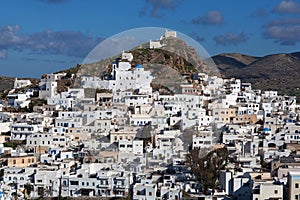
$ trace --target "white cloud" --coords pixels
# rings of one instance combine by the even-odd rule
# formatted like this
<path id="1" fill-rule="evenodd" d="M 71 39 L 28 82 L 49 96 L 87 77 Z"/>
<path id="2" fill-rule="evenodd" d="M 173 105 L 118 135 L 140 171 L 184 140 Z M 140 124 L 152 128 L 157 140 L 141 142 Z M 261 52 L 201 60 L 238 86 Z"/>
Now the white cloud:
<path id="1" fill-rule="evenodd" d="M 26 50 L 30 50 L 34 52 L 46 54 L 59 54 L 68 56 L 81 57 L 85 57 L 102 39 L 93 37 L 82 33 L 78 31 L 51 31 L 51 30 L 33 33 L 31 34 L 24 34 L 20 33 L 20 27 L 17 25 L 13 26 L 4 26 L 0 27 L 0 49 L 5 50 L 11 49 L 21 51 Z"/>
<path id="2" fill-rule="evenodd" d="M 175 9 L 178 5 L 179 0 L 146 0 L 146 4 L 142 9 L 140 12 L 141 15 L 145 15 L 151 13 L 149 14 L 153 17 L 160 18 L 163 16 L 163 11 L 167 10 L 171 10 Z"/>
<path id="3" fill-rule="evenodd" d="M 273 9 L 273 12 L 282 13 L 282 14 L 287 13 L 298 13 L 299 15 L 300 11 L 300 4 L 296 2 L 292 1 L 284 1 L 286 0 L 282 1 Z"/>
<path id="4" fill-rule="evenodd" d="M 195 24 L 212 25 L 219 25 L 223 23 L 223 19 L 222 15 L 220 11 L 211 11 L 207 12 L 204 16 L 200 16 L 193 19 L 192 18 L 192 23 Z"/>
<path id="5" fill-rule="evenodd" d="M 298 42 L 300 42 L 300 19 L 283 19 L 279 20 L 275 20 L 268 24 L 264 27 L 264 37 L 268 39 L 274 39 L 276 43 L 277 42 L 278 42 L 283 45 L 294 45 Z"/>
<path id="6" fill-rule="evenodd" d="M 238 44 L 246 42 L 248 38 L 246 36 L 244 33 L 235 34 L 233 33 L 227 33 L 223 35 L 218 35 L 213 38 L 215 41 L 217 45 L 221 45 L 225 46 L 230 45 L 238 45 Z"/>

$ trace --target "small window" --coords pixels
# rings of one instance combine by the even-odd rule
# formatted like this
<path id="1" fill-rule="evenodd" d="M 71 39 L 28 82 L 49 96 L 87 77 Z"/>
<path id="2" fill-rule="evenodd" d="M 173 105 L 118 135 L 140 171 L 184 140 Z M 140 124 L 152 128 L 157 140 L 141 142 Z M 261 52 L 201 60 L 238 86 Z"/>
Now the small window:
<path id="1" fill-rule="evenodd" d="M 295 188 L 299 188 L 299 183 L 295 183 Z"/>

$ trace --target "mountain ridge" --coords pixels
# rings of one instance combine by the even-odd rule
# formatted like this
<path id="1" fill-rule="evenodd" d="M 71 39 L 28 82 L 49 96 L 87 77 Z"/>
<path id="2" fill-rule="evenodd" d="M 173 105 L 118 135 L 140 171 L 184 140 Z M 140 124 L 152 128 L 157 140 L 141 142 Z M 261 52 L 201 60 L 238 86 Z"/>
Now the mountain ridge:
<path id="1" fill-rule="evenodd" d="M 281 94 L 294 95 L 300 96 L 300 80 L 296 77 L 300 77 L 300 52 L 294 52 L 290 53 L 282 53 L 272 54 L 261 57 L 253 57 L 253 61 L 248 64 L 245 64 L 241 67 L 242 60 L 237 56 L 233 58 L 231 53 L 227 54 L 220 54 L 212 57 L 220 71 L 223 77 L 228 78 L 232 77 L 239 78 L 244 82 L 250 82 L 255 89 L 270 90 L 278 90 Z"/>

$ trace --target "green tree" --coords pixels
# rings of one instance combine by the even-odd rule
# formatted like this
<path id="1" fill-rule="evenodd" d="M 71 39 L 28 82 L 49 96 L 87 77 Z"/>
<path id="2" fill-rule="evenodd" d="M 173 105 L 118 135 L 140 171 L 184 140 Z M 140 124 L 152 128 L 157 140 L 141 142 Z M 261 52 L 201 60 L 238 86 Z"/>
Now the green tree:
<path id="1" fill-rule="evenodd" d="M 200 157 L 201 151 L 198 149 L 193 149 L 187 154 L 186 159 L 186 163 L 191 169 L 193 173 L 199 182 L 201 183 L 202 193 L 207 194 L 208 194 L 208 189 L 212 189 L 213 191 L 217 188 L 218 184 L 219 175 L 221 170 L 225 169 L 226 166 L 228 162 L 228 152 L 227 148 L 220 148 L 209 152 L 206 156 L 202 157 Z"/>
<path id="2" fill-rule="evenodd" d="M 28 199 L 30 198 L 30 194 L 33 190 L 34 189 L 32 184 L 28 183 L 27 182 L 24 186 L 24 196 L 27 200 Z"/>
<path id="3" fill-rule="evenodd" d="M 144 153 L 145 153 L 145 149 L 148 144 L 152 142 L 151 139 L 152 141 L 152 136 L 151 134 L 152 128 L 150 123 L 147 124 L 140 129 L 139 130 L 137 134 L 136 133 L 136 138 L 142 140 L 143 140 Z"/>

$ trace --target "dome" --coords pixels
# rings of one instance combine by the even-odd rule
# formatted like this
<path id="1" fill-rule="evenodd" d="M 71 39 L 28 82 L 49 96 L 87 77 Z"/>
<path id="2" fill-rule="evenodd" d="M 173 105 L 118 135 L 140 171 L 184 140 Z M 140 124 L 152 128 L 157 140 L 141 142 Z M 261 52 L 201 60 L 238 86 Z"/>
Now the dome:
<path id="1" fill-rule="evenodd" d="M 140 68 L 144 68 L 141 64 L 137 64 L 135 68 L 138 68 L 136 69 Z"/>

